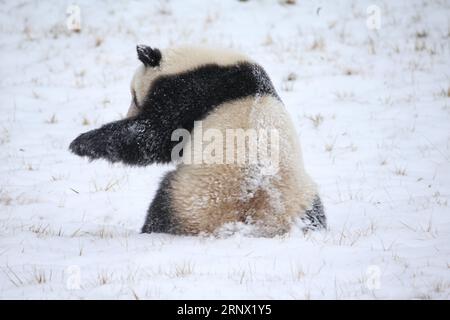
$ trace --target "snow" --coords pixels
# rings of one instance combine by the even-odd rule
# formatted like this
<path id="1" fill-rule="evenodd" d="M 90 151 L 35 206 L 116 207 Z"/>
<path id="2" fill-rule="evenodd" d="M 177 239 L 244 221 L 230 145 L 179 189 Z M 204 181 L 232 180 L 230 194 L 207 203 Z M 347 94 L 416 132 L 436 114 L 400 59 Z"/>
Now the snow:
<path id="1" fill-rule="evenodd" d="M 81 10 L 81 33 L 66 30 L 66 1 L 1 2 L 0 7 L 0 250 L 0 298 L 75 299 L 257 298 L 290 299 L 450 299 L 450 24 L 450 3 L 446 1 L 318 1 L 299 1 L 294 5 L 283 5 L 276 1 L 173 1 L 153 2 L 77 2 Z M 130 103 L 129 82 L 138 63 L 134 47 L 138 42 L 157 47 L 186 44 L 200 44 L 241 50 L 264 66 L 291 114 L 301 139 L 306 169 L 319 186 L 328 217 L 329 230 L 305 235 L 297 228 L 285 236 L 270 238 L 248 237 L 244 229 L 226 238 L 139 234 L 148 207 L 162 176 L 171 166 L 132 168 L 99 161 L 90 163 L 68 152 L 68 145 L 79 134 L 124 116 Z M 368 29 L 366 9 L 375 4 L 380 12 L 380 29 Z"/>

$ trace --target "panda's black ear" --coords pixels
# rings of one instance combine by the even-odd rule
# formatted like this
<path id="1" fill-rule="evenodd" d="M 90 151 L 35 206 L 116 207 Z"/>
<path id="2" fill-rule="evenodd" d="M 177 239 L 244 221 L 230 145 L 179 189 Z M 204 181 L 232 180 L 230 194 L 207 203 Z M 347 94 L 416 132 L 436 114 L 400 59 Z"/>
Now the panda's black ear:
<path id="1" fill-rule="evenodd" d="M 160 50 L 156 48 L 152 49 L 151 47 L 144 45 L 137 45 L 136 50 L 137 48 L 138 59 L 146 66 L 154 67 L 159 66 L 160 62 L 162 56 Z"/>

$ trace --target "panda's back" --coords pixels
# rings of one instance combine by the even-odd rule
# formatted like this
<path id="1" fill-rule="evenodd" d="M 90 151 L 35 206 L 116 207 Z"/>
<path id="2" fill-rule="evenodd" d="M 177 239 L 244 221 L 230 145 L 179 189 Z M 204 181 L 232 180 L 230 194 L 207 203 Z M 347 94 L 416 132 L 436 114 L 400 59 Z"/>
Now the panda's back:
<path id="1" fill-rule="evenodd" d="M 215 232 L 221 226 L 236 222 L 262 221 L 260 234 L 269 235 L 280 234 L 288 230 L 293 218 L 308 206 L 315 194 L 315 187 L 303 170 L 301 155 L 295 131 L 283 104 L 278 98 L 271 95 L 251 96 L 225 103 L 219 106 L 202 121 L 202 135 L 210 129 L 219 130 L 225 140 L 228 130 L 277 130 L 279 134 L 279 170 L 273 174 L 266 172 L 259 165 L 226 164 L 179 164 L 171 183 L 172 197 L 172 206 L 177 223 L 182 229 L 176 232 L 191 234 L 196 234 L 200 232 Z M 190 141 L 186 148 L 194 150 Z M 195 129 L 191 141 L 195 141 Z M 226 155 L 225 148 L 222 155 Z"/>

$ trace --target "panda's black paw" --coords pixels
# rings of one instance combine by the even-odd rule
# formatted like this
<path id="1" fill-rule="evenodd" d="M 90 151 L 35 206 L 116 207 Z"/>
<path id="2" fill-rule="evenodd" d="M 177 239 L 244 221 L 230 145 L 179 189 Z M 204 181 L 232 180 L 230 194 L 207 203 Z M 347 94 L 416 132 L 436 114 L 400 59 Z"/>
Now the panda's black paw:
<path id="1" fill-rule="evenodd" d="M 327 221 L 322 202 L 318 195 L 314 198 L 311 209 L 306 210 L 305 214 L 302 218 L 302 220 L 305 225 L 303 229 L 304 232 L 316 230 L 327 229 Z"/>
<path id="2" fill-rule="evenodd" d="M 96 159 L 102 156 L 102 151 L 106 147 L 98 141 L 98 137 L 97 130 L 93 130 L 82 134 L 72 141 L 69 147 L 70 151 L 79 156 L 85 156 L 91 159 Z"/>

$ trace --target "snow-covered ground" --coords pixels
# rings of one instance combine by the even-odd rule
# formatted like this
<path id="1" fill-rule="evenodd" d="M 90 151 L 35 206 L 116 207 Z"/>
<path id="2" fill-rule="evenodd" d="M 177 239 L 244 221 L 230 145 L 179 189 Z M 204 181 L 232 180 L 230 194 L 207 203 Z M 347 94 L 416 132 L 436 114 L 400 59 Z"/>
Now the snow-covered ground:
<path id="1" fill-rule="evenodd" d="M 295 5 L 282 5 L 276 0 L 224 1 L 176 1 L 158 2 L 80 1 L 82 31 L 76 34 L 66 29 L 67 1 L 0 1 L 0 298 L 109 298 L 116 299 L 215 298 L 334 299 L 359 298 L 450 299 L 450 1 L 300 1 Z M 135 48 L 137 42 L 159 47 L 184 44 L 203 44 L 239 49 L 261 63 L 267 70 L 293 118 L 301 139 L 306 169 L 319 185 L 329 220 L 329 230 L 305 235 L 295 228 L 290 235 L 274 238 L 252 238 L 238 233 L 228 238 L 190 237 L 138 233 L 161 176 L 169 167 L 129 168 L 100 161 L 91 163 L 68 152 L 68 144 L 80 133 L 124 116 L 130 101 L 129 82 L 137 63 Z M 376 16 L 367 17 L 367 9 L 380 12 L 380 27 L 376 29 Z"/>

